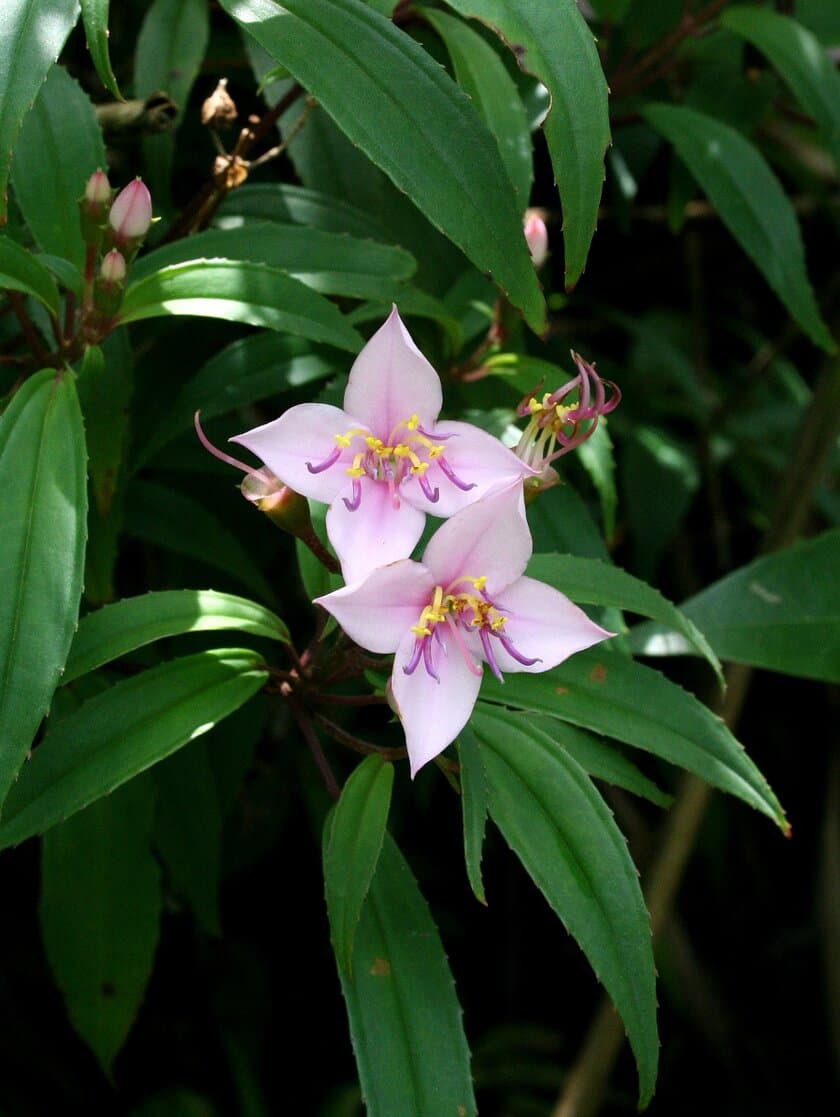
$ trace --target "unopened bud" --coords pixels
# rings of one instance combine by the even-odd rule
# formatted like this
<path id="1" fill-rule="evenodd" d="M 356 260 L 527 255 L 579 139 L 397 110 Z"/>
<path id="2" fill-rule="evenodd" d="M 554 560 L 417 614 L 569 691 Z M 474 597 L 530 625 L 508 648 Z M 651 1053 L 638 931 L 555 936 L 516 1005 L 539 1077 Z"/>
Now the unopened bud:
<path id="1" fill-rule="evenodd" d="M 122 284 L 126 276 L 126 263 L 124 258 L 120 252 L 116 249 L 111 249 L 104 257 L 101 264 L 100 274 L 103 281 L 109 284 Z"/>
<path id="2" fill-rule="evenodd" d="M 105 206 L 110 202 L 111 196 L 111 187 L 107 176 L 101 169 L 97 169 L 90 177 L 87 182 L 85 189 L 85 200 L 92 205 Z"/>
<path id="3" fill-rule="evenodd" d="M 122 302 L 124 291 L 124 282 L 126 274 L 126 262 L 119 250 L 113 249 L 104 256 L 100 268 L 100 274 L 94 282 L 93 293 L 94 306 L 103 314 L 110 317 L 116 314 Z"/>
<path id="4" fill-rule="evenodd" d="M 273 523 L 297 537 L 304 538 L 313 531 L 308 502 L 305 498 L 281 482 L 264 466 L 259 470 L 246 474 L 240 487 L 243 496 L 269 517 Z"/>
<path id="5" fill-rule="evenodd" d="M 524 225 L 524 233 L 534 267 L 538 270 L 544 263 L 548 254 L 548 234 L 546 225 L 541 212 L 536 209 L 528 209 L 525 214 Z"/>
<path id="6" fill-rule="evenodd" d="M 101 169 L 97 169 L 90 177 L 86 184 L 84 194 L 79 202 L 81 232 L 85 243 L 98 248 L 102 240 L 106 221 L 110 205 L 112 192 L 107 176 Z"/>
<path id="7" fill-rule="evenodd" d="M 139 176 L 119 193 L 112 204 L 109 215 L 109 222 L 114 235 L 114 241 L 117 246 L 129 246 L 136 248 L 149 229 L 152 219 L 152 203 L 150 193 Z"/>

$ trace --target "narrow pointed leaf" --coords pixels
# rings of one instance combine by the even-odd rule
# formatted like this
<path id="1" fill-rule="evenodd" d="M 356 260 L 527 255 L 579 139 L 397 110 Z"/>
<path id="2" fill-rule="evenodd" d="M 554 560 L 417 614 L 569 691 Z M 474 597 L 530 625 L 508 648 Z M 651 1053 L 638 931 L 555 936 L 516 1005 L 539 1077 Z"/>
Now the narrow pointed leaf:
<path id="1" fill-rule="evenodd" d="M 72 1026 L 95 1054 L 106 1074 L 111 1074 L 113 1061 L 124 1043 L 139 1008 L 153 967 L 163 902 L 159 866 L 150 845 L 154 806 L 154 786 L 143 778 L 102 799 L 45 835 L 42 851 L 40 921 L 46 955 L 57 984 L 63 994 Z"/>
<path id="2" fill-rule="evenodd" d="M 595 228 L 604 177 L 604 159 L 610 140 L 607 86 L 592 34 L 574 0 L 487 0 L 445 0 L 463 16 L 478 19 L 492 27 L 514 49 L 520 68 L 538 78 L 548 89 L 552 104 L 543 126 L 560 195 L 563 217 L 566 288 L 573 287 L 582 274 Z"/>
<path id="3" fill-rule="evenodd" d="M 625 1026 L 637 1061 L 641 1107 L 648 1103 L 655 1087 L 658 1056 L 655 974 L 649 922 L 636 870 L 614 818 L 582 768 L 548 736 L 518 716 L 480 705 L 470 721 L 480 743 L 488 780 L 490 812 L 505 838 L 563 923 L 577 940 L 613 1000 Z"/>
<path id="4" fill-rule="evenodd" d="M 476 1109 L 470 1072 L 469 1053 L 453 981 L 437 930 L 409 868 L 392 839 L 386 834 L 377 869 L 364 905 L 354 943 L 352 982 L 339 970 L 364 1100 L 369 1117 L 432 1117 L 475 1117 Z"/>
<path id="5" fill-rule="evenodd" d="M 486 897 L 481 872 L 481 863 L 487 813 L 488 788 L 481 752 L 472 729 L 468 725 L 459 733 L 458 741 L 465 858 L 468 879 L 473 892 L 479 902 L 486 905 Z"/>
<path id="6" fill-rule="evenodd" d="M 77 620 L 83 577 L 87 509 L 84 430 L 73 378 L 47 369 L 25 381 L 0 420 L 0 490 L 3 494 L 3 529 L 0 535 L 0 773 L 0 803 L 14 779 L 49 704 L 66 659 Z"/>
<path id="7" fill-rule="evenodd" d="M 23 292 L 36 298 L 57 317 L 59 310 L 58 291 L 52 276 L 45 266 L 32 254 L 6 236 L 0 236 L 0 287 Z"/>
<path id="8" fill-rule="evenodd" d="M 109 34 L 108 23 L 110 0 L 81 0 L 82 15 L 88 48 L 99 78 L 108 91 L 115 97 L 121 100 L 122 98 L 110 61 L 108 43 Z"/>
<path id="9" fill-rule="evenodd" d="M 738 131 L 708 115 L 685 107 L 659 103 L 648 105 L 643 111 L 643 117 L 670 142 L 708 196 L 723 222 L 807 335 L 818 345 L 832 353 L 836 344 L 822 318 L 807 274 L 802 238 L 794 210 L 779 181 L 756 147 Z"/>
<path id="10" fill-rule="evenodd" d="M 504 169 L 495 140 L 464 93 L 411 37 L 359 0 L 287 0 L 280 6 L 268 0 L 222 0 L 222 7 L 310 92 L 347 136 L 404 191 L 427 218 L 466 253 L 477 268 L 490 273 L 536 331 L 545 326 L 545 306 L 522 233 L 520 207 Z"/>
<path id="11" fill-rule="evenodd" d="M 781 77 L 789 86 L 802 107 L 816 122 L 840 171 L 840 78 L 826 50 L 815 35 L 796 20 L 773 11 L 747 6 L 735 6 L 725 11 L 721 18 L 722 26 L 740 35 L 766 55 Z"/>
<path id="12" fill-rule="evenodd" d="M 154 317 L 180 315 L 218 318 L 261 326 L 331 344 L 354 353 L 362 347 L 363 339 L 344 319 L 338 309 L 325 298 L 285 272 L 257 263 L 227 260 L 194 260 L 168 267 L 133 284 L 127 292 L 120 314 L 123 323 Z"/>
<path id="13" fill-rule="evenodd" d="M 788 830 L 784 812 L 765 779 L 724 723 L 697 699 L 659 673 L 618 655 L 596 649 L 576 654 L 564 664 L 542 675 L 508 674 L 503 685 L 488 677 L 482 684 L 482 697 L 494 703 L 545 713 L 645 750 L 695 773 L 714 786 L 736 796 L 771 818 L 782 830 Z"/>
<path id="14" fill-rule="evenodd" d="M 289 641 L 288 629 L 282 620 L 263 606 L 244 598 L 211 590 L 173 590 L 153 592 L 121 600 L 86 615 L 79 623 L 61 680 L 65 684 L 135 649 L 160 639 L 190 632 L 225 630 L 233 629 L 284 643 Z"/>
<path id="15" fill-rule="evenodd" d="M 321 191 L 287 183 L 248 183 L 227 194 L 218 211 L 216 222 L 222 228 L 229 227 L 230 222 L 241 219 L 268 220 L 279 223 L 294 224 L 336 233 L 346 233 L 357 238 L 387 241 L 387 235 L 377 216 Z"/>
<path id="16" fill-rule="evenodd" d="M 268 679 L 268 671 L 260 656 L 242 649 L 216 649 L 171 661 L 120 682 L 52 725 L 24 768 L 6 800 L 0 825 L 0 849 L 15 844 L 46 830 L 110 792 L 207 730 L 250 698 Z"/>
<path id="17" fill-rule="evenodd" d="M 376 755 L 370 755 L 358 766 L 343 787 L 340 797 L 328 820 L 324 856 L 324 881 L 333 948 L 339 966 L 348 979 L 352 980 L 353 943 L 363 904 L 368 893 L 381 852 L 390 803 L 394 772 L 393 765 Z"/>
<path id="18" fill-rule="evenodd" d="M 88 452 L 91 488 L 100 518 L 108 517 L 118 484 L 122 481 L 123 460 L 127 441 L 129 410 L 134 387 L 132 357 L 127 345 L 127 334 L 112 334 L 103 347 L 89 345 L 83 357 L 78 380 L 78 393 L 84 418 Z"/>
<path id="19" fill-rule="evenodd" d="M 0 226 L 7 221 L 6 205 L 7 185 L 13 152 L 24 117 L 32 105 L 51 66 L 56 60 L 78 17 L 79 9 L 77 0 L 54 0 L 46 6 L 42 0 L 4 0 L 0 41 Z"/>

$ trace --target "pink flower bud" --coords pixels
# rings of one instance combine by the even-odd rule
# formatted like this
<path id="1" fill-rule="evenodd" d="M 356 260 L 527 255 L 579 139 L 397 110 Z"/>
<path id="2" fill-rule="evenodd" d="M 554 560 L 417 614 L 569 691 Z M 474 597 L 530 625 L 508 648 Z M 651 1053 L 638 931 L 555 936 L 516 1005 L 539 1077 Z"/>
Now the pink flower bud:
<path id="1" fill-rule="evenodd" d="M 110 201 L 111 195 L 111 187 L 107 176 L 101 169 L 97 169 L 90 177 L 87 182 L 85 189 L 85 200 L 92 206 L 104 206 Z"/>
<path id="2" fill-rule="evenodd" d="M 533 264 L 538 269 L 542 266 L 547 257 L 548 249 L 548 232 L 541 213 L 534 209 L 530 209 L 525 212 L 524 232 Z"/>
<path id="3" fill-rule="evenodd" d="M 120 284 L 124 282 L 126 275 L 126 263 L 124 258 L 118 250 L 113 249 L 104 256 L 101 265 L 100 274 L 103 281 L 110 284 Z"/>
<path id="4" fill-rule="evenodd" d="M 139 177 L 124 188 L 115 198 L 109 214 L 109 221 L 118 244 L 130 240 L 138 240 L 144 236 L 150 227 L 152 216 L 152 203 L 150 193 Z"/>

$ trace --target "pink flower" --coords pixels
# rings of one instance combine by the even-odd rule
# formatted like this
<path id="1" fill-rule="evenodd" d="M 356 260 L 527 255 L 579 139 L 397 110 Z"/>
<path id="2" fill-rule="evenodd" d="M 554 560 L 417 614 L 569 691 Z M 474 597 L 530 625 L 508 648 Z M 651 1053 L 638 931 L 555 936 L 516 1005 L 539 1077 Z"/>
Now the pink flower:
<path id="1" fill-rule="evenodd" d="M 339 557 L 346 582 L 358 581 L 376 568 L 409 555 L 422 534 L 426 512 L 445 518 L 496 488 L 528 476 L 532 471 L 494 437 L 464 422 L 437 421 L 443 396 L 438 375 L 414 344 L 394 307 L 385 324 L 376 332 L 353 363 L 344 397 L 344 409 L 324 404 L 303 404 L 290 408 L 280 418 L 232 439 L 257 454 L 283 482 L 307 497 L 330 504 L 326 522 L 328 536 Z"/>
<path id="2" fill-rule="evenodd" d="M 570 656 L 610 636 L 558 591 L 523 574 L 532 551 L 520 484 L 488 496 L 454 515 L 433 535 L 420 562 L 405 559 L 374 571 L 366 580 L 316 599 L 360 646 L 377 653 L 396 652 L 390 688 L 404 731 L 413 775 L 451 743 L 467 722 L 480 690 L 483 660 L 499 680 L 505 671 L 544 672 Z"/>
<path id="3" fill-rule="evenodd" d="M 117 245 L 130 241 L 138 240 L 145 236 L 151 224 L 152 218 L 152 203 L 150 193 L 142 180 L 138 177 L 121 191 L 114 200 L 109 213 L 109 222 L 114 232 Z"/>

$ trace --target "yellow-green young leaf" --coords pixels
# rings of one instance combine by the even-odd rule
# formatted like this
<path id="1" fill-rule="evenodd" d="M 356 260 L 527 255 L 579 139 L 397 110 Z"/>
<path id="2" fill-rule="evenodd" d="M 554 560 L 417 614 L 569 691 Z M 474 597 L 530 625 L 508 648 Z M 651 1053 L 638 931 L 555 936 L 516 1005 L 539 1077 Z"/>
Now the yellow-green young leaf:
<path id="1" fill-rule="evenodd" d="M 324 847 L 324 870 L 325 890 L 333 947 L 339 967 L 352 980 L 353 943 L 361 911 L 377 866 L 385 833 L 394 775 L 393 765 L 376 755 L 371 755 L 360 763 L 343 787 L 340 798 L 327 820 Z"/>
<path id="2" fill-rule="evenodd" d="M 108 20 L 110 0 L 81 0 L 82 17 L 89 51 L 98 75 L 106 89 L 116 98 L 122 98 L 110 61 L 108 45 Z"/>
<path id="3" fill-rule="evenodd" d="M 406 193 L 425 216 L 460 248 L 480 270 L 490 273 L 536 331 L 545 327 L 545 305 L 523 237 L 520 208 L 494 139 L 467 97 L 420 45 L 361 0 L 286 0 L 281 7 L 270 0 L 222 0 L 222 6 L 275 60 L 285 66 L 318 101 L 343 132 Z"/>
<path id="4" fill-rule="evenodd" d="M 133 650 L 159 639 L 191 632 L 235 629 L 280 642 L 289 642 L 289 631 L 282 620 L 263 606 L 241 597 L 210 590 L 174 590 L 153 592 L 119 601 L 87 614 L 78 624 L 61 682 L 65 684 Z"/>
<path id="5" fill-rule="evenodd" d="M 34 256 L 24 248 L 6 236 L 0 236 L 0 287 L 23 292 L 36 298 L 57 318 L 59 310 L 58 291 L 52 276 L 45 266 Z"/>
<path id="6" fill-rule="evenodd" d="M 0 420 L 0 491 L 3 495 L 3 529 L 0 533 L 0 769 L 0 803 L 14 779 L 49 704 L 66 659 L 77 619 L 82 587 L 87 515 L 84 432 L 73 377 L 45 369 L 24 382 Z"/>
<path id="7" fill-rule="evenodd" d="M 139 1008 L 152 968 L 159 934 L 162 899 L 159 865 L 150 848 L 155 789 L 147 778 L 140 778 L 97 802 L 45 835 L 41 863 L 40 923 L 46 955 L 75 1030 L 95 1054 L 106 1074 L 110 1075 L 114 1059 L 124 1043 Z"/>
<path id="8" fill-rule="evenodd" d="M 476 1108 L 471 1079 L 469 1053 L 454 985 L 437 929 L 409 868 L 392 839 L 386 834 L 371 887 L 362 909 L 354 943 L 352 981 L 339 969 L 367 1117 L 443 1117 L 475 1117 Z"/>
<path id="9" fill-rule="evenodd" d="M 53 66 L 30 112 L 25 119 L 15 151 L 11 174 L 16 200 L 38 246 L 46 253 L 62 257 L 81 269 L 84 258 L 84 245 L 81 234 L 78 203 L 89 177 L 95 170 L 106 166 L 104 146 L 92 103 L 76 81 L 61 66 Z"/>
<path id="10" fill-rule="evenodd" d="M 641 1107 L 651 1099 L 656 1081 L 658 1053 L 654 964 L 649 923 L 635 867 L 611 813 L 584 771 L 566 752 L 524 718 L 479 703 L 470 721 L 480 743 L 489 787 L 489 811 L 505 838 L 561 920 L 580 945 L 613 1000 L 625 1026 L 637 1061 Z"/>
<path id="11" fill-rule="evenodd" d="M 670 142 L 708 196 L 723 222 L 801 327 L 815 343 L 830 352 L 836 351 L 836 344 L 822 318 L 807 274 L 803 243 L 794 210 L 779 181 L 756 147 L 739 132 L 709 115 L 681 106 L 656 103 L 647 106 L 642 112 L 647 121 Z"/>
<path id="12" fill-rule="evenodd" d="M 582 273 L 595 229 L 604 176 L 604 157 L 610 141 L 607 86 L 592 34 L 574 0 L 445 0 L 462 15 L 480 20 L 495 29 L 514 50 L 521 69 L 537 77 L 547 87 L 552 103 L 543 126 L 560 195 L 563 217 L 566 288 L 573 287 Z"/>
<path id="13" fill-rule="evenodd" d="M 268 679 L 268 671 L 260 656 L 242 649 L 216 649 L 171 661 L 119 682 L 52 725 L 8 794 L 0 824 L 0 849 L 15 844 L 46 830 L 110 792 L 210 728 L 250 698 Z"/>
<path id="14" fill-rule="evenodd" d="M 152 317 L 179 315 L 219 318 L 261 326 L 331 344 L 354 353 L 362 347 L 363 339 L 345 320 L 338 309 L 325 298 L 285 272 L 259 263 L 228 260 L 194 260 L 167 267 L 132 284 L 127 291 L 120 314 L 122 321 L 129 322 Z"/>
<path id="15" fill-rule="evenodd" d="M 840 78 L 827 52 L 815 35 L 794 19 L 769 10 L 744 6 L 735 6 L 722 13 L 721 22 L 723 26 L 746 39 L 767 56 L 781 77 L 789 86 L 804 110 L 814 118 L 840 170 Z"/>
<path id="16" fill-rule="evenodd" d="M 481 872 L 481 862 L 487 812 L 487 781 L 480 750 L 472 729 L 467 725 L 459 735 L 457 744 L 459 757 L 465 860 L 468 879 L 474 895 L 483 904 L 487 904 Z"/>
<path id="17" fill-rule="evenodd" d="M 6 196 L 10 164 L 21 125 L 52 65 L 56 60 L 78 17 L 79 9 L 77 0 L 53 0 L 46 6 L 42 0 L 4 0 L 0 38 L 0 225 L 7 223 Z"/>

